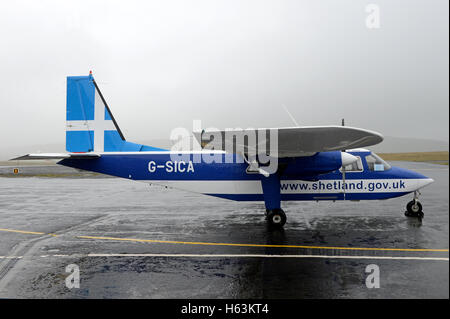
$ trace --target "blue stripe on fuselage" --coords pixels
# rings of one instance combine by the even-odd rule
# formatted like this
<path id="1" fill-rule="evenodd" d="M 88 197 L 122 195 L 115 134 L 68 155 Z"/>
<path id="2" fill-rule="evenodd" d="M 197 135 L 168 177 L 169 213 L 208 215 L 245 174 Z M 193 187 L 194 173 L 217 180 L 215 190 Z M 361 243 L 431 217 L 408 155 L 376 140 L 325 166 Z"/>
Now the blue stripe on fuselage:
<path id="1" fill-rule="evenodd" d="M 221 159 L 222 163 L 206 163 L 204 162 L 196 163 L 192 154 L 185 160 L 176 160 L 172 161 L 170 153 L 161 152 L 155 153 L 149 152 L 140 154 L 102 154 L 101 158 L 93 159 L 66 159 L 59 162 L 62 165 L 105 174 L 119 177 L 128 178 L 135 180 L 253 180 L 260 180 L 262 175 L 258 174 L 246 174 L 247 163 L 236 163 L 238 159 L 242 162 L 241 156 L 233 154 L 214 154 Z M 346 172 L 346 180 L 359 179 L 419 179 L 428 177 L 412 171 L 396 167 L 393 167 L 386 171 L 380 171 L 374 172 L 366 169 L 362 172 Z M 342 174 L 337 170 L 330 173 L 318 175 L 318 180 L 342 180 Z M 286 180 L 295 180 L 302 179 L 301 176 L 287 176 L 281 175 L 281 179 Z M 154 172 L 150 172 L 149 167 L 149 162 L 153 162 L 156 167 Z M 188 171 L 188 162 L 192 160 L 192 165 L 193 171 Z M 184 170 L 180 173 L 177 168 Z M 279 162 L 283 162 L 282 158 Z"/>
<path id="2" fill-rule="evenodd" d="M 169 153 L 147 153 L 143 154 L 102 154 L 101 158 L 93 159 L 79 160 L 67 159 L 60 161 L 59 164 L 80 169 L 96 172 L 119 177 L 128 178 L 135 180 L 260 180 L 260 174 L 247 174 L 246 169 L 248 165 L 245 163 L 236 163 L 236 158 L 240 155 L 224 154 L 215 154 L 221 157 L 223 163 L 204 163 L 206 162 L 195 163 L 192 156 L 187 160 L 178 160 L 172 161 Z M 149 163 L 153 161 L 156 166 L 161 166 L 153 172 L 149 172 Z M 192 160 L 193 171 L 187 171 L 189 160 Z M 180 168 L 184 172 L 177 172 Z M 225 160 L 232 161 L 226 164 Z"/>

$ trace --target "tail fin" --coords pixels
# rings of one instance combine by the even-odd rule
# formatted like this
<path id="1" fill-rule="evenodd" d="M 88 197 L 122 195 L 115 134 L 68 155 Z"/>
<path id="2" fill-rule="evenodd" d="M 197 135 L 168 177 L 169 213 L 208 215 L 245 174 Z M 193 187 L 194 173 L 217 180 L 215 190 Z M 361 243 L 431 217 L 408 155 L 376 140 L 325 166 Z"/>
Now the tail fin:
<path id="1" fill-rule="evenodd" d="M 87 76 L 71 76 L 67 77 L 67 100 L 66 133 L 66 150 L 69 152 L 114 152 L 137 151 L 159 151 L 163 149 L 133 143 L 126 141 L 106 102 L 101 93 L 91 73 Z"/>

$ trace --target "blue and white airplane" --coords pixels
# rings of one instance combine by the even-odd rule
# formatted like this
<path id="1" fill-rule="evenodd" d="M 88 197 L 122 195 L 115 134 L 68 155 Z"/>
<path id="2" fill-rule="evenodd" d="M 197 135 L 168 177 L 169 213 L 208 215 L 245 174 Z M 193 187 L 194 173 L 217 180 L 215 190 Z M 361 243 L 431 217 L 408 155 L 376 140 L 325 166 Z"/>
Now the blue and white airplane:
<path id="1" fill-rule="evenodd" d="M 87 76 L 67 76 L 66 153 L 50 153 L 30 154 L 14 159 L 61 159 L 58 164 L 75 168 L 147 183 L 151 183 L 236 201 L 260 201 L 265 203 L 267 221 L 271 226 L 280 227 L 286 223 L 286 215 L 280 206 L 283 201 L 378 200 L 397 197 L 413 193 L 413 200 L 407 204 L 406 216 L 423 218 L 422 206 L 418 199 L 420 189 L 433 182 L 431 178 L 409 170 L 391 166 L 374 153 L 362 147 L 380 143 L 384 138 L 378 133 L 362 129 L 343 126 L 299 127 L 272 129 L 277 131 L 278 145 L 275 155 L 277 162 L 276 170 L 269 173 L 258 156 L 250 158 L 245 152 L 227 152 L 224 143 L 215 143 L 203 136 L 221 132 L 194 132 L 200 144 L 207 147 L 194 151 L 183 151 L 183 160 L 175 160 L 179 152 L 133 143 L 126 140 L 102 95 L 91 73 Z M 204 157 L 214 157 L 216 161 L 197 160 Z M 235 135 L 244 134 L 244 130 L 234 130 Z M 268 129 L 257 129 L 258 134 Z"/>

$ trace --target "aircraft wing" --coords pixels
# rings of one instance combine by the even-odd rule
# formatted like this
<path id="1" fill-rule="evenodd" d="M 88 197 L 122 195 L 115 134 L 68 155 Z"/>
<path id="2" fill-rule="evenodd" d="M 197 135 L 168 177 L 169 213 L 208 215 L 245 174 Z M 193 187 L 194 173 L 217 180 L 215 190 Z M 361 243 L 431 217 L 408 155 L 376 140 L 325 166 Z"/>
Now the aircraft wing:
<path id="1" fill-rule="evenodd" d="M 364 147 L 377 144 L 383 141 L 382 135 L 373 131 L 345 126 L 312 126 L 310 127 L 298 127 L 236 130 L 214 131 L 209 130 L 200 132 L 194 132 L 194 135 L 202 146 L 207 149 L 226 150 L 233 150 L 234 142 L 237 148 L 245 149 L 250 148 L 257 149 L 258 145 L 266 145 L 270 145 L 270 131 L 277 132 L 278 140 L 278 158 L 289 157 L 293 157 L 310 156 L 318 152 L 332 151 Z M 244 135 L 255 134 L 265 137 L 264 141 L 246 145 L 244 143 Z M 257 150 L 258 153 L 265 152 L 265 146 L 261 150 Z"/>
<path id="2" fill-rule="evenodd" d="M 97 153 L 90 152 L 88 153 L 41 153 L 29 154 L 15 158 L 11 159 L 12 160 L 36 160 L 57 159 L 65 159 L 69 158 L 74 159 L 88 159 L 99 158 L 101 155 Z"/>

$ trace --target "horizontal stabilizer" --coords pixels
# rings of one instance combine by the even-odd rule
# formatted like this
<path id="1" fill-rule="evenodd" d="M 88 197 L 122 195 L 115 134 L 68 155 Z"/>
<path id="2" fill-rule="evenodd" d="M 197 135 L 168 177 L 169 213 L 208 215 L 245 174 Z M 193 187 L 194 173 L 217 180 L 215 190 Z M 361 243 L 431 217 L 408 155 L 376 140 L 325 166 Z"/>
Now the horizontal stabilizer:
<path id="1" fill-rule="evenodd" d="M 68 159 L 66 158 L 75 159 L 91 159 L 98 158 L 102 155 L 96 153 L 90 152 L 88 153 L 41 153 L 29 154 L 15 158 L 11 159 L 12 160 L 39 160 L 60 159 Z"/>

